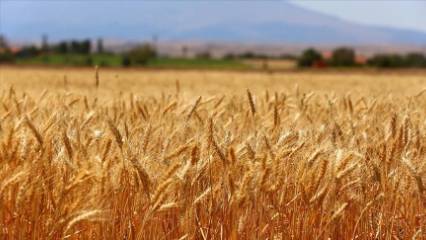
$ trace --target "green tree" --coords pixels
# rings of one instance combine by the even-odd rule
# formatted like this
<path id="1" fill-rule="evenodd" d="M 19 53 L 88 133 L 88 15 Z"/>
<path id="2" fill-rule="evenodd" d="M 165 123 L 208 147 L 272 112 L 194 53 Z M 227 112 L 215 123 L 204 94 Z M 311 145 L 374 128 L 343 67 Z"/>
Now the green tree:
<path id="1" fill-rule="evenodd" d="M 62 41 L 60 42 L 56 45 L 53 47 L 53 51 L 60 54 L 64 54 L 68 53 L 69 49 L 68 48 L 68 43 L 66 41 Z"/>
<path id="2" fill-rule="evenodd" d="M 14 62 L 15 57 L 12 52 L 11 52 L 7 42 L 5 38 L 1 34 L 0 36 L 0 63 L 10 63 Z"/>
<path id="3" fill-rule="evenodd" d="M 212 57 L 209 51 L 205 51 L 198 53 L 196 56 L 196 58 L 201 59 L 211 59 Z"/>
<path id="4" fill-rule="evenodd" d="M 330 63 L 332 66 L 341 67 L 347 67 L 354 66 L 356 65 L 355 58 L 356 57 L 355 52 L 353 49 L 342 47 L 344 48 L 338 48 L 333 51 L 332 56 Z"/>
<path id="5" fill-rule="evenodd" d="M 2 35 L 0 33 L 0 49 L 7 49 L 9 48 L 6 38 Z"/>
<path id="6" fill-rule="evenodd" d="M 42 53 L 41 50 L 34 46 L 25 46 L 27 47 L 23 47 L 20 51 L 16 53 L 16 56 L 19 58 L 28 58 L 35 57 L 41 54 Z"/>
<path id="7" fill-rule="evenodd" d="M 405 65 L 409 67 L 426 67 L 426 57 L 424 54 L 418 53 L 410 53 L 406 55 L 404 61 L 405 59 Z"/>
<path id="8" fill-rule="evenodd" d="M 123 56 L 121 64 L 123 67 L 128 67 L 132 64 L 131 63 L 130 59 L 128 55 L 124 55 L 126 56 Z"/>
<path id="9" fill-rule="evenodd" d="M 91 50 L 91 44 L 90 40 L 87 39 L 82 41 L 72 40 L 70 43 L 69 52 L 74 53 L 85 54 L 89 54 Z"/>
<path id="10" fill-rule="evenodd" d="M 306 49 L 299 58 L 298 61 L 298 66 L 301 67 L 311 67 L 315 64 L 323 60 L 322 55 L 316 50 L 312 48 L 308 48 L 310 49 Z"/>
<path id="11" fill-rule="evenodd" d="M 92 57 L 93 56 L 89 56 L 87 57 L 86 57 L 83 65 L 88 66 L 92 66 L 94 65 L 94 61 Z"/>
<path id="12" fill-rule="evenodd" d="M 404 59 L 401 55 L 395 54 L 378 54 L 368 59 L 367 64 L 374 67 L 383 68 L 400 68 L 406 66 Z"/>
<path id="13" fill-rule="evenodd" d="M 12 53 L 9 49 L 0 49 L 0 63 L 13 63 L 15 59 L 14 55 Z"/>
<path id="14" fill-rule="evenodd" d="M 144 44 L 141 46 L 133 49 L 129 52 L 126 55 L 124 59 L 127 57 L 130 63 L 130 65 L 146 65 L 149 61 L 149 60 L 153 59 L 157 57 L 157 54 L 154 48 L 149 44 Z M 124 62 L 123 60 L 123 64 L 124 66 Z"/>
<path id="15" fill-rule="evenodd" d="M 80 43 L 80 51 L 81 49 L 80 53 L 85 54 L 90 54 L 91 48 L 91 41 L 88 39 L 84 40 Z"/>
<path id="16" fill-rule="evenodd" d="M 70 52 L 73 53 L 78 53 L 80 50 L 80 45 L 78 41 L 74 40 L 73 39 L 70 43 Z"/>
<path id="17" fill-rule="evenodd" d="M 253 59 L 257 57 L 258 56 L 254 53 L 249 51 L 241 54 L 240 53 L 240 58 L 247 59 Z"/>
<path id="18" fill-rule="evenodd" d="M 223 59 L 228 60 L 233 60 L 237 58 L 238 57 L 234 54 L 232 53 L 228 53 L 224 55 L 223 58 Z"/>

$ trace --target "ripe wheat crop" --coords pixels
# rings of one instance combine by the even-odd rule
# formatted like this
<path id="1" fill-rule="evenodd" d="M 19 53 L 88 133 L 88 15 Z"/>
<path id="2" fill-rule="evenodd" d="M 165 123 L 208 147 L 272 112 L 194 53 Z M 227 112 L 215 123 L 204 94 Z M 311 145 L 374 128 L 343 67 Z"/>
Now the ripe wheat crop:
<path id="1" fill-rule="evenodd" d="M 202 83 L 175 80 L 180 74 L 170 76 L 168 82 L 146 83 L 152 91 L 147 93 L 143 86 L 128 92 L 116 81 L 113 89 L 97 70 L 95 79 L 93 71 L 83 90 L 70 76 L 64 82 L 58 76 L 57 85 L 31 86 L 31 78 L 16 77 L 15 85 L 10 72 L 4 75 L 0 93 L 0 233 L 1 239 L 422 239 L 426 237 L 426 93 L 419 88 L 426 82 L 416 77 L 418 85 L 406 87 L 418 89 L 409 93 L 373 94 L 366 89 L 352 95 L 338 90 L 317 90 L 314 83 L 298 89 L 295 84 L 283 86 L 263 77 L 277 88 L 262 87 L 265 83 L 249 80 L 249 87 L 229 73 L 231 85 L 215 85 L 215 92 L 193 90 Z M 199 74 L 200 81 L 208 82 L 205 75 Z"/>

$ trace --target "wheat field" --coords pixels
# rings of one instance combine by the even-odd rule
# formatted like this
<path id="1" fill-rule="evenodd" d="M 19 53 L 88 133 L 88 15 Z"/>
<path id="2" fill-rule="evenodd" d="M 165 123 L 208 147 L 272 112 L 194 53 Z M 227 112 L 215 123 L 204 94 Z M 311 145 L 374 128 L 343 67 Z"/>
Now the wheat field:
<path id="1" fill-rule="evenodd" d="M 426 239 L 426 91 L 426 76 L 419 73 L 371 73 L 327 72 L 260 73 L 191 71 L 154 71 L 113 69 L 96 71 L 92 69 L 50 69 L 1 67 L 0 73 L 0 239 Z"/>

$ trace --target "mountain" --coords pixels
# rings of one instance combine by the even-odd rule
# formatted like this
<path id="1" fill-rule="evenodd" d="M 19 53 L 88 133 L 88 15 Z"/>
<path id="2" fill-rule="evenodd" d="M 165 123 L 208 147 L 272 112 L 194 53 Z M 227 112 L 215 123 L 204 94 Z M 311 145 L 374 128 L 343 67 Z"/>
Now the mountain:
<path id="1" fill-rule="evenodd" d="M 156 36 L 161 40 L 170 41 L 213 41 L 259 43 L 333 44 L 349 44 L 353 45 L 384 44 L 426 45 L 426 33 L 408 30 L 362 25 L 302 8 L 285 1 L 185 1 L 177 0 L 173 1 L 24 1 L 4 1 L 0 10 L 0 32 L 10 38 L 22 40 L 29 39 L 38 39 L 43 33 L 48 34 L 51 39 L 82 38 L 88 37 L 93 38 L 100 37 L 125 40 L 146 40 Z"/>

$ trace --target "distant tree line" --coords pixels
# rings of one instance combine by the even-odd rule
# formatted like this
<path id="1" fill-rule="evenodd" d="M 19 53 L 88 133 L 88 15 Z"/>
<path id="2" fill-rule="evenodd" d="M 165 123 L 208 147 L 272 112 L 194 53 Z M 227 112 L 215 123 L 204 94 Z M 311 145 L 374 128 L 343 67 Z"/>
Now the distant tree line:
<path id="1" fill-rule="evenodd" d="M 105 51 L 102 38 L 97 39 L 95 47 L 90 39 L 62 41 L 53 44 L 49 44 L 47 36 L 43 35 L 41 46 L 30 45 L 17 49 L 11 49 L 8 44 L 5 38 L 0 35 L 0 62 L 13 63 L 22 60 L 30 60 L 35 63 L 50 64 L 58 59 L 62 59 L 62 64 L 73 65 L 83 65 L 88 66 L 96 64 L 106 66 L 112 61 L 115 61 L 113 66 L 142 66 L 147 65 L 151 61 L 159 57 L 154 44 L 145 43 L 133 48 L 126 52 L 118 54 Z M 249 51 L 241 53 L 230 53 L 221 57 L 226 60 L 235 60 L 248 59 L 265 60 L 266 67 L 268 59 L 284 59 L 297 61 L 299 67 L 303 68 L 316 67 L 314 68 L 335 67 L 350 67 L 365 66 L 379 68 L 426 68 L 426 55 L 422 53 L 394 54 L 377 54 L 369 58 L 359 58 L 354 49 L 346 47 L 341 47 L 333 50 L 330 54 L 326 55 L 313 48 L 306 49 L 300 56 L 295 56 L 288 54 L 273 56 Z M 195 60 L 212 59 L 213 55 L 208 51 L 201 51 L 195 55 Z M 187 57 L 188 49 L 185 45 L 182 50 L 184 58 Z"/>
<path id="2" fill-rule="evenodd" d="M 391 54 L 380 54 L 376 55 L 369 59 L 367 63 L 368 65 L 383 68 L 408 68 L 406 67 L 413 68 L 425 68 L 426 66 L 426 58 L 425 54 L 417 53 L 410 53 L 405 55 Z"/>
<path id="3" fill-rule="evenodd" d="M 6 40 L 3 36 L 0 35 L 0 63 L 5 62 L 13 62 L 14 60 L 14 56 L 10 49 Z"/>
<path id="4" fill-rule="evenodd" d="M 157 54 L 156 50 L 151 44 L 145 43 L 138 47 L 134 48 L 127 52 L 123 54 L 122 62 L 122 66 L 126 67 L 131 66 L 141 66 L 145 65 L 151 60 L 156 58 Z"/>
<path id="5" fill-rule="evenodd" d="M 126 67 L 129 66 L 142 66 L 147 64 L 151 60 L 157 58 L 157 52 L 155 48 L 152 44 L 145 43 L 121 54 L 116 54 L 105 51 L 102 38 L 99 38 L 96 42 L 96 48 L 94 49 L 90 40 L 91 39 L 62 41 L 53 44 L 49 44 L 46 35 L 43 35 L 41 46 L 31 45 L 25 46 L 14 52 L 12 52 L 5 38 L 0 35 L 0 63 L 13 63 L 18 60 L 33 59 L 41 59 L 40 63 L 44 64 L 51 63 L 50 59 L 57 58 L 63 59 L 66 64 L 84 66 L 89 66 L 94 65 L 94 57 L 97 56 L 99 58 L 107 60 L 113 58 L 122 60 L 119 64 Z M 100 65 L 106 65 L 105 61 L 101 60 Z"/>
<path id="6" fill-rule="evenodd" d="M 54 45 L 50 46 L 49 52 L 50 51 L 54 53 L 65 54 L 69 53 L 82 54 L 87 54 L 91 53 L 91 41 L 88 39 L 80 41 L 75 40 L 69 41 L 62 41 Z"/>
<path id="7" fill-rule="evenodd" d="M 367 66 L 379 68 L 426 68 L 426 55 L 422 53 L 409 53 L 404 55 L 398 54 L 377 54 L 369 58 L 364 62 L 357 61 L 357 55 L 353 49 L 344 47 L 333 50 L 330 57 L 325 58 L 322 53 L 313 48 L 306 49 L 298 59 L 298 66 L 303 68 L 310 67 L 325 67 L 329 66 L 334 67 L 346 67 Z"/>
<path id="8" fill-rule="evenodd" d="M 66 41 L 62 41 L 58 43 L 49 45 L 43 39 L 43 43 L 41 47 L 38 47 L 34 45 L 25 46 L 21 48 L 17 51 L 13 53 L 11 51 L 4 39 L 5 38 L 0 38 L 1 44 L 0 49 L 4 49 L 1 51 L 4 53 L 0 53 L 0 59 L 5 59 L 6 52 L 8 57 L 7 59 L 11 62 L 16 58 L 31 58 L 36 57 L 41 55 L 58 54 L 78 54 L 87 55 L 91 54 L 91 41 L 87 39 L 88 40 L 77 41 L 79 40 Z M 98 50 L 103 49 L 102 43 L 102 41 L 98 41 Z"/>
<path id="9" fill-rule="evenodd" d="M 297 57 L 293 55 L 289 54 L 283 54 L 276 56 L 272 56 L 265 54 L 257 53 L 249 51 L 241 53 L 238 54 L 236 53 L 231 53 L 225 54 L 223 58 L 226 59 L 232 60 L 239 59 L 278 59 L 295 60 L 298 58 Z"/>
<path id="10" fill-rule="evenodd" d="M 350 48 L 343 47 L 333 50 L 331 55 L 327 60 L 322 53 L 316 50 L 317 49 L 310 48 L 304 51 L 298 60 L 298 67 L 323 67 L 327 66 L 340 67 L 353 67 L 359 65 L 356 61 L 356 55 L 354 50 Z"/>

